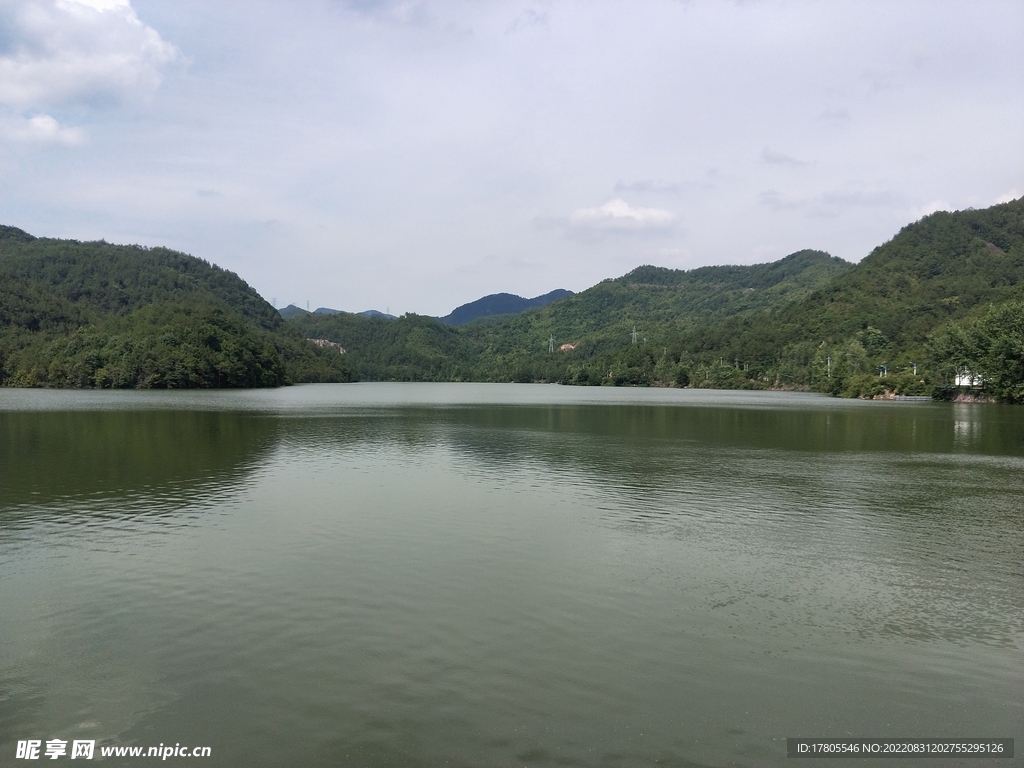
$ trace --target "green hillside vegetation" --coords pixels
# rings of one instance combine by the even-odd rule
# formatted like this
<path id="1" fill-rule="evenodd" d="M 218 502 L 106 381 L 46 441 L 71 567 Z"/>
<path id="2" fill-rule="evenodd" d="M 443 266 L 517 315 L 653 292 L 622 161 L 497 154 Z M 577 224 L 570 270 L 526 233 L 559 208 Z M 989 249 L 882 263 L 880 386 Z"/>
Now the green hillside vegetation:
<path id="1" fill-rule="evenodd" d="M 408 315 L 390 324 L 350 316 L 298 317 L 291 321 L 306 335 L 329 338 L 346 346 L 363 379 L 375 380 L 559 381 L 566 384 L 806 389 L 847 396 L 952 395 L 957 370 L 975 373 L 974 395 L 1018 402 L 1024 354 L 1014 320 L 1024 299 L 1024 199 L 982 210 L 936 213 L 908 226 L 855 266 L 818 251 L 802 251 L 767 265 L 707 267 L 686 271 L 645 266 L 539 309 L 512 316 L 482 319 L 454 330 L 429 319 Z"/>
<path id="2" fill-rule="evenodd" d="M 1024 199 L 986 209 L 934 214 L 906 227 L 855 266 L 820 251 L 800 251 L 775 262 L 748 266 L 714 266 L 684 271 L 647 266 L 521 314 L 483 317 L 460 327 L 411 313 L 393 320 L 358 315 L 298 312 L 287 322 L 237 276 L 189 256 L 164 249 L 40 239 L 8 226 L 0 231 L 0 381 L 9 385 L 125 387 L 271 386 L 294 381 L 394 380 L 399 381 L 543 381 L 577 385 L 664 386 L 804 389 L 848 396 L 926 395 L 1024 400 L 1024 205 Z M 345 355 L 307 343 L 311 338 L 331 340 L 348 350 Z"/>
<path id="3" fill-rule="evenodd" d="M 482 378 L 479 372 L 480 347 L 462 327 L 449 325 L 435 318 L 411 314 L 404 315 L 393 320 L 343 313 L 332 315 L 308 313 L 291 318 L 286 322 L 305 336 L 336 341 L 340 339 L 361 380 L 380 381 L 457 381 L 496 380 Z"/>
<path id="4" fill-rule="evenodd" d="M 193 257 L 169 250 L 33 237 L 19 229 L 3 226 L 0 231 L 0 381 L 7 386 L 98 387 L 264 387 L 302 381 L 351 381 L 355 370 L 335 351 L 320 349 L 308 341 L 237 275 Z"/>
<path id="5" fill-rule="evenodd" d="M 968 320 L 996 306 L 1024 298 L 1024 199 L 982 210 L 935 213 L 908 227 L 827 286 L 765 318 L 733 317 L 718 326 L 680 338 L 681 348 L 709 367 L 714 359 L 746 361 L 758 379 L 782 386 L 796 386 L 852 396 L 875 396 L 888 392 L 898 394 L 926 394 L 953 383 L 950 371 L 937 357 L 931 340 L 947 323 Z M 919 376 L 913 373 L 915 361 Z"/>
<path id="6" fill-rule="evenodd" d="M 301 315 L 289 320 L 306 335 L 340 341 L 349 351 L 361 377 L 370 380 L 560 381 L 583 384 L 574 373 L 582 364 L 597 384 L 603 377 L 618 383 L 649 383 L 655 376 L 650 358 L 655 348 L 651 340 L 679 336 L 684 330 L 778 306 L 803 297 L 853 266 L 822 252 L 802 251 L 774 263 L 748 266 L 707 267 L 686 271 L 644 266 L 618 279 L 607 280 L 578 294 L 557 300 L 542 308 L 515 315 L 481 319 L 455 329 L 433 319 L 410 314 L 389 322 L 346 315 Z M 632 326 L 639 324 L 649 342 L 636 348 L 631 343 Z M 552 337 L 557 348 L 566 343 L 577 345 L 570 354 L 547 351 Z M 638 378 L 632 368 L 651 367 L 647 375 Z M 614 367 L 626 372 L 629 381 L 615 376 Z"/>
<path id="7" fill-rule="evenodd" d="M 497 325 L 469 326 L 484 347 L 485 375 L 497 379 L 527 380 L 531 377 L 568 383 L 595 383 L 644 384 L 653 381 L 685 383 L 689 361 L 683 358 L 676 342 L 692 329 L 708 328 L 729 318 L 757 315 L 805 297 L 853 266 L 823 252 L 806 250 L 769 264 L 705 267 L 687 271 L 643 266 L 620 278 L 609 280 L 539 311 L 522 314 Z M 557 351 L 564 344 L 576 345 L 570 352 L 547 353 L 551 338 Z M 632 344 L 632 328 L 637 327 L 637 345 Z"/>

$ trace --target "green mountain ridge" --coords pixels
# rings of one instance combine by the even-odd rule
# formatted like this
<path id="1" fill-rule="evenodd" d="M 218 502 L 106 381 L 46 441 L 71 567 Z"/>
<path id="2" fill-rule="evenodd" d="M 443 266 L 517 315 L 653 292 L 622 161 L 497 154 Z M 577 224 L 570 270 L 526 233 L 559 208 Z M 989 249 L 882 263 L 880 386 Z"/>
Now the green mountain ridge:
<path id="1" fill-rule="evenodd" d="M 793 312 L 793 320 L 799 318 L 813 330 L 836 329 L 849 335 L 870 323 L 897 343 L 922 343 L 932 328 L 987 302 L 1008 300 L 1020 296 L 1024 270 L 1024 208 L 1019 201 L 980 211 L 938 212 L 902 229 L 893 239 L 872 251 L 853 272 L 836 281 L 816 298 L 816 311 Z"/>
<path id="2" fill-rule="evenodd" d="M 821 251 L 805 250 L 767 264 L 674 270 L 648 265 L 523 314 L 476 320 L 451 333 L 423 317 L 407 315 L 388 328 L 349 319 L 304 317 L 291 320 L 307 333 L 343 343 L 365 380 L 408 380 L 558 381 L 569 384 L 672 385 L 809 389 L 853 396 L 949 394 L 959 372 L 977 371 L 977 394 L 1015 400 L 1012 386 L 989 392 L 984 381 L 1016 380 L 1010 371 L 1024 353 L 1011 321 L 999 332 L 986 313 L 1014 319 L 1024 296 L 1024 201 L 1019 200 L 986 209 L 934 214 L 906 227 L 855 266 Z M 985 328 L 987 336 L 950 352 L 949 333 L 963 340 Z"/>
<path id="3" fill-rule="evenodd" d="M 910 224 L 856 265 L 817 250 L 803 250 L 771 263 L 676 270 L 648 265 L 523 313 L 481 317 L 459 327 L 413 313 L 389 320 L 361 315 L 298 312 L 287 321 L 235 274 L 169 249 L 35 238 L 13 227 L 0 228 L 0 382 L 11 386 L 273 386 L 293 381 L 397 380 L 402 381 L 556 381 L 567 384 L 660 385 L 742 388 L 798 388 L 861 397 L 902 395 L 977 396 L 1024 403 L 1024 198 L 986 209 L 936 213 Z M 346 348 L 346 355 L 310 344 L 307 339 L 327 340 Z"/>
<path id="4" fill-rule="evenodd" d="M 987 365 L 963 356 L 954 364 L 933 342 L 959 323 L 971 322 L 992 308 L 1024 301 L 1024 199 L 986 209 L 935 213 L 903 229 L 850 270 L 821 289 L 754 323 L 749 317 L 731 317 L 724 322 L 678 338 L 682 348 L 708 365 L 710 357 L 755 361 L 758 372 L 774 381 L 839 393 L 869 395 L 887 391 L 920 395 L 953 383 L 956 368 L 979 371 Z M 915 362 L 928 373 L 918 388 L 904 375 L 902 381 L 867 381 L 882 367 L 885 380 L 897 368 L 903 375 L 912 370 Z"/>
<path id="5" fill-rule="evenodd" d="M 350 381 L 356 376 L 347 362 L 312 344 L 281 319 L 277 312 L 237 275 L 195 257 L 165 249 L 34 237 L 14 227 L 2 226 L 0 236 L 0 384 L 19 386 L 98 387 L 231 387 L 278 386 L 295 381 Z"/>
<path id="6" fill-rule="evenodd" d="M 553 301 L 544 307 L 516 314 L 479 319 L 453 330 L 434 318 L 406 315 L 387 324 L 367 322 L 351 316 L 298 316 L 289 320 L 307 335 L 343 341 L 364 380 L 425 380 L 544 381 L 563 380 L 567 362 L 616 353 L 630 337 L 632 327 L 640 322 L 644 333 L 677 334 L 690 327 L 777 306 L 807 294 L 853 265 L 818 251 L 801 251 L 775 263 L 746 266 L 705 267 L 688 271 L 642 266 L 622 277 L 606 280 L 584 291 Z M 553 338 L 555 345 L 574 344 L 571 356 L 548 353 Z"/>

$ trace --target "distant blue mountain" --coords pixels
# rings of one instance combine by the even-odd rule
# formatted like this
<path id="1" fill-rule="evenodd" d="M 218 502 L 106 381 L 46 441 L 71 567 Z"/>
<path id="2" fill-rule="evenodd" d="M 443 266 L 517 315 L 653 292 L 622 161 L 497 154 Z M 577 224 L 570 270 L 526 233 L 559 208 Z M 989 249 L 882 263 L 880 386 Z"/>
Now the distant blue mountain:
<path id="1" fill-rule="evenodd" d="M 457 308 L 448 315 L 439 319 L 446 324 L 458 326 L 463 325 L 483 317 L 508 314 L 517 314 L 529 309 L 543 307 L 558 299 L 573 295 L 572 291 L 561 289 L 557 289 L 544 295 L 529 299 L 506 293 L 492 294 Z"/>
<path id="2" fill-rule="evenodd" d="M 324 307 L 320 307 L 313 311 L 314 314 L 326 314 L 330 315 L 342 313 L 344 311 Z"/>

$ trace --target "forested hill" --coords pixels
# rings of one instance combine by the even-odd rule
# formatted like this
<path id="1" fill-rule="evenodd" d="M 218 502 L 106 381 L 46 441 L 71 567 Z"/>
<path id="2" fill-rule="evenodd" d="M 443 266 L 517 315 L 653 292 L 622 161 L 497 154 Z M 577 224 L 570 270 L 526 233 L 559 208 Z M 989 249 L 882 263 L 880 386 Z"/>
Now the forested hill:
<path id="1" fill-rule="evenodd" d="M 1024 287 L 1024 199 L 987 209 L 935 213 L 901 230 L 893 239 L 875 249 L 857 267 L 814 296 L 805 305 L 793 307 L 780 318 L 781 322 L 803 325 L 809 332 L 848 335 L 870 326 L 877 328 L 896 345 L 922 344 L 933 329 L 944 322 L 966 316 L 977 306 L 1021 298 Z"/>
<path id="2" fill-rule="evenodd" d="M 803 250 L 775 262 L 744 266 L 709 266 L 686 271 L 649 266 L 642 266 L 619 278 L 605 281 L 532 316 L 549 331 L 568 341 L 581 334 L 621 329 L 640 322 L 642 332 L 649 334 L 654 326 L 666 325 L 677 329 L 784 305 L 827 285 L 854 265 L 820 251 Z"/>
<path id="3" fill-rule="evenodd" d="M 688 328 L 784 305 L 822 286 L 853 266 L 820 251 L 802 251 L 770 264 L 702 268 L 688 271 L 645 266 L 617 279 L 607 280 L 579 293 L 559 299 L 542 308 L 496 318 L 482 318 L 456 329 L 431 318 L 409 315 L 388 323 L 345 315 L 296 317 L 290 321 L 306 335 L 344 341 L 363 379 L 520 381 L 561 380 L 568 365 L 589 360 L 600 367 L 630 344 L 633 325 L 650 341 L 678 335 Z M 571 353 L 548 353 L 550 345 L 572 345 Z"/>
<path id="4" fill-rule="evenodd" d="M 236 274 L 200 259 L 164 248 L 110 245 L 103 241 L 85 242 L 34 237 L 17 228 L 3 225 L 0 229 L 1 268 L 4 278 L 12 284 L 28 284 L 97 313 L 123 315 L 169 298 L 217 302 L 269 330 L 283 325 L 276 311 Z"/>
<path id="5" fill-rule="evenodd" d="M 685 271 L 645 266 L 539 309 L 517 315 L 481 319 L 456 329 L 429 318 L 407 315 L 391 323 L 350 317 L 304 317 L 291 320 L 307 335 L 329 338 L 347 347 L 363 378 L 411 380 L 556 381 L 572 384 L 648 385 L 653 383 L 734 388 L 803 388 L 853 396 L 950 394 L 955 380 L 974 377 L 973 393 L 1014 402 L 1024 401 L 1024 199 L 986 209 L 934 214 L 906 227 L 855 266 L 820 251 L 800 251 L 776 262 L 750 266 L 714 266 Z"/>
<path id="6" fill-rule="evenodd" d="M 748 361 L 748 369 L 771 381 L 849 394 L 871 395 L 887 390 L 920 395 L 953 383 L 957 372 L 971 371 L 986 390 L 1002 399 L 1024 399 L 1024 198 L 986 209 L 935 213 L 902 229 L 894 238 L 877 248 L 858 265 L 805 298 L 763 318 L 731 317 L 722 323 L 679 336 L 680 355 L 712 367 L 714 359 Z M 973 351 L 962 344 L 950 346 L 950 339 L 977 332 L 983 318 L 1006 318 L 997 334 L 976 338 Z M 704 371 L 710 379 L 726 377 L 727 371 Z M 1007 394 L 1015 385 L 1021 396 Z"/>
<path id="7" fill-rule="evenodd" d="M 237 275 L 194 257 L 166 249 L 35 237 L 15 227 L 1 226 L 0 237 L 0 382 L 14 386 L 163 387 L 276 386 L 293 381 L 348 381 L 356 376 L 347 361 L 306 341 L 296 329 L 286 325 L 277 312 Z"/>
<path id="8" fill-rule="evenodd" d="M 685 271 L 646 266 L 522 314 L 482 317 L 460 327 L 411 313 L 392 320 L 348 314 L 304 313 L 286 321 L 238 276 L 187 255 L 164 249 L 36 238 L 9 226 L 0 230 L 0 381 L 11 386 L 267 386 L 296 381 L 383 380 L 426 381 L 553 381 L 581 385 L 677 385 L 738 388 L 802 388 L 850 396 L 961 394 L 965 385 L 977 396 L 1024 403 L 1024 198 L 987 209 L 933 214 L 906 227 L 855 266 L 820 251 L 805 250 L 765 265 L 704 267 Z M 307 339 L 326 339 L 348 350 L 314 347 Z"/>

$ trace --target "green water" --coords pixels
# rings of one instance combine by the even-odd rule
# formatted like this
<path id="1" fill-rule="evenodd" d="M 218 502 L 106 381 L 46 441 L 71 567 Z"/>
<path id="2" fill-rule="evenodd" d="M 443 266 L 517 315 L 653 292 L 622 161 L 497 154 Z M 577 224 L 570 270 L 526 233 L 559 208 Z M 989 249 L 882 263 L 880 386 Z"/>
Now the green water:
<path id="1" fill-rule="evenodd" d="M 569 388 L 543 385 L 363 384 L 306 386 L 263 392 L 125 393 L 0 390 L 0 765 L 34 764 L 14 758 L 18 740 L 87 739 L 103 746 L 209 745 L 208 759 L 168 758 L 167 763 L 230 766 L 786 765 L 787 736 L 1015 737 L 1018 758 L 992 761 L 925 760 L 923 765 L 1021 765 L 1024 732 L 1024 409 L 983 405 L 849 402 L 802 394 Z M 107 758 L 104 765 L 153 765 L 154 759 Z"/>

